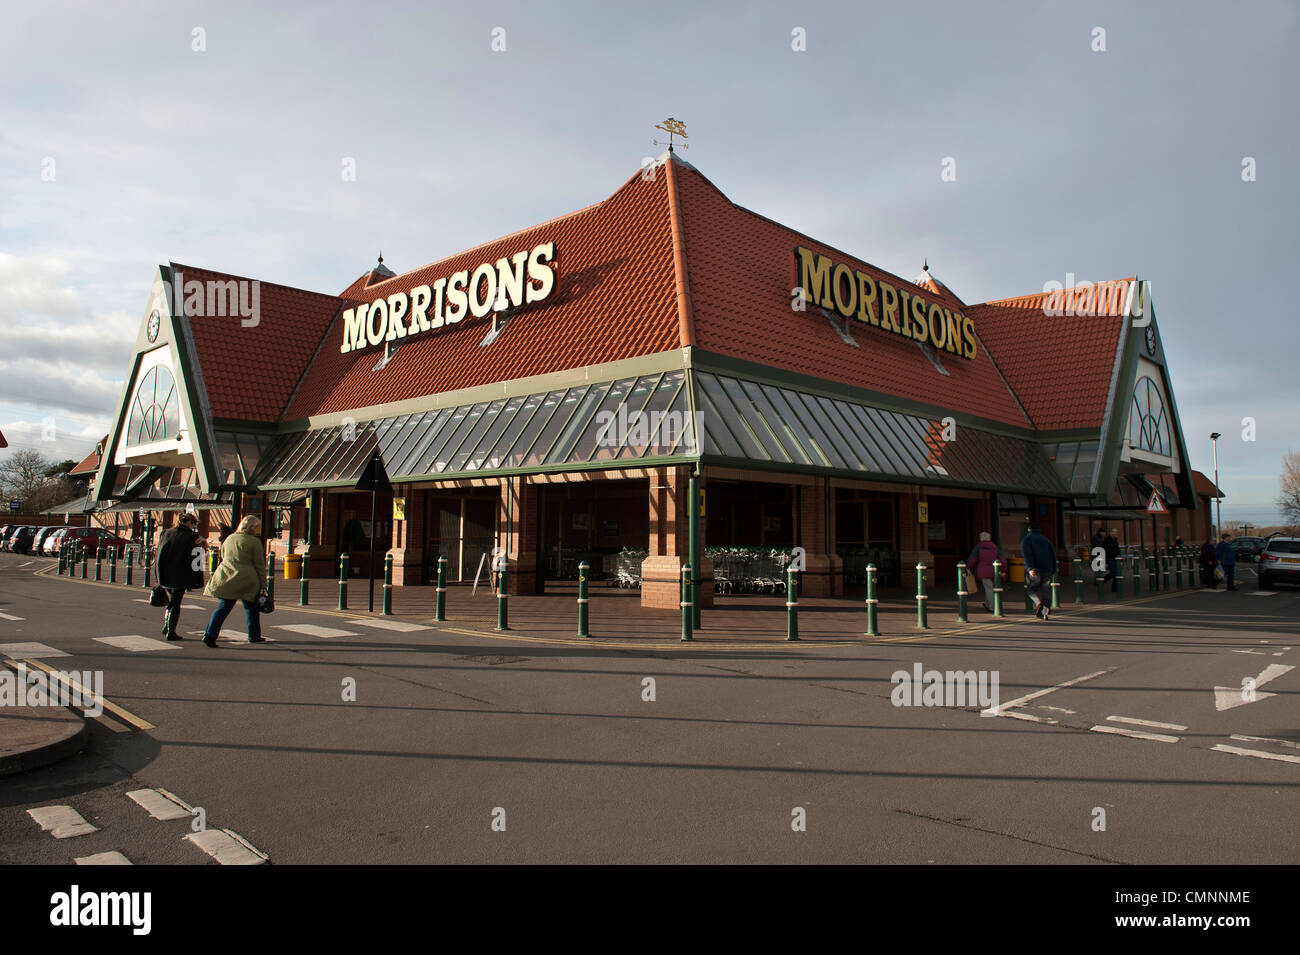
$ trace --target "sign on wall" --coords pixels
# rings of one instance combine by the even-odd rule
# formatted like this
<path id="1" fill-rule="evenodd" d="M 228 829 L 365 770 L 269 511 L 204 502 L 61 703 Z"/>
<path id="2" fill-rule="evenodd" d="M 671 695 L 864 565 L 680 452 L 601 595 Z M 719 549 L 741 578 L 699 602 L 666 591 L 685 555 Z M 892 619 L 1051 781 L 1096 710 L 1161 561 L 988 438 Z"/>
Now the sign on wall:
<path id="1" fill-rule="evenodd" d="M 406 520 L 405 508 L 406 502 L 405 497 L 394 497 L 393 502 L 393 520 Z"/>
<path id="2" fill-rule="evenodd" d="M 917 509 L 918 517 L 917 516 L 918 523 L 929 523 L 928 510 L 928 501 L 918 501 Z"/>
<path id="3" fill-rule="evenodd" d="M 802 247 L 794 247 L 797 284 L 802 299 L 826 310 L 836 312 L 845 319 L 854 319 L 897 335 L 919 341 L 966 359 L 974 359 L 977 352 L 973 320 L 910 291 L 873 277 L 844 263 L 834 263 L 829 257 Z"/>
<path id="4" fill-rule="evenodd" d="M 381 297 L 343 312 L 344 333 L 340 351 L 344 353 L 403 339 L 456 324 L 468 317 L 478 318 L 525 304 L 539 302 L 550 296 L 556 288 L 556 272 L 552 265 L 556 257 L 555 243 L 547 242 L 492 263 L 486 261 L 473 270 L 463 270 L 433 283 Z"/>

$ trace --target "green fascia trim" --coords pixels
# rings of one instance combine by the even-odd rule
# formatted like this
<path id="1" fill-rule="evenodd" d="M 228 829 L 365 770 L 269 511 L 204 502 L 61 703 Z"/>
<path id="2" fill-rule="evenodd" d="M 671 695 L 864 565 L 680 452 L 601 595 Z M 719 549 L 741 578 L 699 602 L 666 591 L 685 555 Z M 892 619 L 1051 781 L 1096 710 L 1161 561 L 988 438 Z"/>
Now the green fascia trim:
<path id="1" fill-rule="evenodd" d="M 697 371 L 719 374 L 765 384 L 786 387 L 806 393 L 838 398 L 877 409 L 892 411 L 938 420 L 950 416 L 960 425 L 975 427 L 988 433 L 1034 441 L 1040 437 L 1030 426 L 1022 428 L 965 413 L 961 410 L 905 400 L 898 397 L 751 362 L 693 348 L 691 367 Z"/>
<path id="2" fill-rule="evenodd" d="M 117 414 L 114 418 L 96 476 L 93 501 L 97 503 L 111 499 L 111 492 L 115 483 L 119 466 L 114 463 L 116 447 L 122 436 L 133 385 L 137 377 L 142 360 L 142 353 L 137 351 L 133 358 L 130 370 L 125 380 Z"/>
<path id="3" fill-rule="evenodd" d="M 346 418 L 352 418 L 359 424 L 380 419 L 513 397 L 549 392 L 672 371 L 685 371 L 689 365 L 683 349 L 677 349 L 574 369 L 569 369 L 503 382 L 498 382 L 391 402 L 281 422 L 277 430 L 281 432 L 316 430 L 340 424 Z"/>
<path id="4" fill-rule="evenodd" d="M 391 475 L 390 479 L 394 485 L 416 483 L 479 479 L 489 479 L 538 474 L 561 474 L 583 471 L 627 470 L 696 463 L 697 458 L 676 455 L 670 456 L 569 464 L 562 466 L 539 466 L 438 473 L 419 475 Z M 341 487 L 353 487 L 356 481 L 312 482 L 290 485 L 262 485 L 260 491 L 273 491 L 307 489 L 323 489 Z"/>
<path id="5" fill-rule="evenodd" d="M 722 456 L 706 455 L 701 458 L 701 464 L 773 472 L 793 473 L 896 484 L 903 486 L 919 486 L 1029 495 L 1057 498 L 1070 498 L 1070 492 L 1062 486 L 1050 489 L 1039 487 L 1008 485 L 994 485 L 909 476 L 889 475 L 880 473 L 846 470 L 806 465 L 796 465 L 777 462 L 744 460 Z"/>
<path id="6" fill-rule="evenodd" d="M 1158 354 L 1154 361 L 1160 368 L 1172 418 L 1172 430 L 1177 441 L 1181 466 L 1179 473 L 1175 475 L 1175 481 L 1180 501 L 1190 501 L 1190 504 L 1180 505 L 1190 510 L 1199 510 L 1199 496 L 1196 492 L 1192 474 L 1192 468 L 1175 396 L 1165 350 L 1163 337 L 1158 331 L 1154 303 L 1149 303 L 1151 310 L 1151 321 L 1156 330 Z"/>

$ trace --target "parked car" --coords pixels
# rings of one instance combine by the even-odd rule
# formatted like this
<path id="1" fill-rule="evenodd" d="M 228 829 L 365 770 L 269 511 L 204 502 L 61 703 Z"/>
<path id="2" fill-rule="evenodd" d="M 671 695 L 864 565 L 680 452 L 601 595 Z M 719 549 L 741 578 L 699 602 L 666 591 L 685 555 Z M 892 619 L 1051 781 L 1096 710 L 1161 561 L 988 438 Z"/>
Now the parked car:
<path id="1" fill-rule="evenodd" d="M 1271 589 L 1277 582 L 1300 583 L 1300 538 L 1290 537 L 1275 537 L 1268 540 L 1266 549 L 1259 556 L 1258 576 L 1260 588 Z"/>
<path id="2" fill-rule="evenodd" d="M 34 537 L 30 553 L 40 556 L 45 554 L 44 546 L 46 541 L 51 535 L 60 530 L 65 529 L 65 526 L 51 525 L 39 529 Z"/>
<path id="3" fill-rule="evenodd" d="M 95 527 L 70 527 L 55 537 L 54 554 L 57 554 L 59 545 L 68 542 L 79 542 L 93 560 L 100 547 L 104 548 L 105 556 L 115 549 L 119 557 L 123 556 L 125 549 L 129 542 L 122 538 L 116 536 L 106 529 Z"/>
<path id="4" fill-rule="evenodd" d="M 1238 537 L 1230 541 L 1230 545 L 1234 549 L 1238 562 L 1255 562 L 1265 549 L 1267 542 L 1264 538 L 1254 537 Z"/>
<path id="5" fill-rule="evenodd" d="M 20 526 L 10 539 L 9 548 L 12 553 L 19 554 L 27 554 L 31 552 L 31 545 L 36 534 L 41 528 L 37 526 Z"/>
<path id="6" fill-rule="evenodd" d="M 12 552 L 13 548 L 13 544 L 19 533 L 27 525 L 19 525 L 15 524 L 7 526 L 2 537 L 0 537 L 0 546 L 3 550 Z"/>

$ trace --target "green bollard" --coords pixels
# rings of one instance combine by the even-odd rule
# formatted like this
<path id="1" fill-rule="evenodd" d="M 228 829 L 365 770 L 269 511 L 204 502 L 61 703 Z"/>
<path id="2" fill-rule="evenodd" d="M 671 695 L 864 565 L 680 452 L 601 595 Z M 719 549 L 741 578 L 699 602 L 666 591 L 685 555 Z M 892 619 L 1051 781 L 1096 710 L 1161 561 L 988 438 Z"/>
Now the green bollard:
<path id="1" fill-rule="evenodd" d="M 1058 578 L 1058 573 L 1054 570 L 1050 584 L 1051 597 L 1050 610 L 1056 610 L 1060 608 L 1059 593 L 1058 593 L 1060 585 Z"/>
<path id="2" fill-rule="evenodd" d="M 266 592 L 269 599 L 274 600 L 275 583 L 276 557 L 274 553 L 268 554 L 267 569 L 267 583 Z"/>
<path id="3" fill-rule="evenodd" d="M 142 554 L 144 573 L 143 587 L 146 589 L 152 589 L 152 565 L 151 554 L 147 545 Z"/>
<path id="4" fill-rule="evenodd" d="M 498 573 L 497 612 L 497 625 L 494 629 L 498 631 L 509 631 L 508 621 L 507 562 L 505 557 L 501 557 Z"/>
<path id="5" fill-rule="evenodd" d="M 867 630 L 865 635 L 872 637 L 879 636 L 878 621 L 878 602 L 876 594 L 876 579 L 877 569 L 873 563 L 866 566 L 867 584 L 866 606 L 867 610 Z"/>
<path id="6" fill-rule="evenodd" d="M 89 550 L 83 545 L 81 548 L 81 579 L 88 579 L 89 557 Z"/>
<path id="7" fill-rule="evenodd" d="M 589 564 L 584 560 L 578 566 L 578 594 L 577 598 L 578 620 L 578 629 L 577 638 L 590 638 L 589 625 L 589 603 L 588 590 Z"/>
<path id="8" fill-rule="evenodd" d="M 309 551 L 302 555 L 300 583 L 300 606 L 309 606 Z"/>
<path id="9" fill-rule="evenodd" d="M 798 587 L 797 572 L 792 569 L 787 569 L 787 641 L 799 641 L 797 616 L 798 610 Z"/>
<path id="10" fill-rule="evenodd" d="M 436 600 L 435 609 L 435 621 L 446 621 L 446 569 L 447 557 L 439 556 L 437 566 Z"/>
<path id="11" fill-rule="evenodd" d="M 1104 574 L 1098 577 L 1094 569 L 1093 574 L 1096 582 L 1098 598 L 1098 603 L 1104 603 L 1106 599 L 1105 596 L 1106 583 L 1104 579 Z"/>
<path id="12" fill-rule="evenodd" d="M 1171 588 L 1171 577 L 1170 556 L 1167 550 L 1162 556 L 1162 564 L 1163 568 L 1162 579 L 1162 589 L 1168 592 Z"/>
<path id="13" fill-rule="evenodd" d="M 925 566 L 921 561 L 916 565 L 917 575 L 917 629 L 928 629 L 928 619 L 926 605 L 928 599 L 925 590 Z"/>
<path id="14" fill-rule="evenodd" d="M 966 584 L 966 574 L 967 568 L 965 562 L 959 561 L 957 567 L 957 578 L 958 622 L 965 623 L 969 622 L 968 617 L 967 592 L 965 588 Z"/>
<path id="15" fill-rule="evenodd" d="M 134 548 L 128 549 L 127 558 L 125 563 L 126 575 L 126 586 L 133 586 L 133 566 L 135 558 Z"/>
<path id="16" fill-rule="evenodd" d="M 1082 562 L 1081 558 L 1073 557 L 1074 577 L 1074 604 L 1084 604 L 1083 591 Z"/>
<path id="17" fill-rule="evenodd" d="M 1124 558 L 1121 554 L 1117 560 L 1115 569 L 1114 592 L 1116 596 L 1116 600 L 1122 600 L 1125 588 L 1123 571 L 1124 563 Z"/>
<path id="18" fill-rule="evenodd" d="M 338 587 L 338 610 L 347 610 L 347 600 L 348 578 L 350 570 L 349 563 L 349 555 L 345 552 L 340 555 L 340 565 Z"/>
<path id="19" fill-rule="evenodd" d="M 693 642 L 692 630 L 693 612 L 691 597 L 692 593 L 692 569 L 689 563 L 681 568 L 680 601 L 682 614 L 681 631 L 681 642 Z"/>
<path id="20" fill-rule="evenodd" d="M 1132 584 L 1132 596 L 1135 598 L 1139 596 L 1141 588 L 1140 576 L 1141 572 L 1138 563 L 1138 559 L 1136 555 L 1131 555 L 1128 557 L 1130 573 Z"/>
<path id="21" fill-rule="evenodd" d="M 993 609 L 993 617 L 998 618 L 1003 617 L 1003 608 L 1002 565 L 1001 561 L 994 560 L 993 565 L 993 596 L 994 600 Z"/>
<path id="22" fill-rule="evenodd" d="M 61 541 L 57 553 L 57 575 L 62 576 L 64 569 L 64 563 L 65 551 L 63 543 Z"/>
<path id="23" fill-rule="evenodd" d="M 382 604 L 381 614 L 385 616 L 392 616 L 392 587 L 393 557 L 391 553 L 385 556 L 385 563 Z"/>
<path id="24" fill-rule="evenodd" d="M 118 555 L 116 546 L 109 551 L 110 562 L 109 567 L 109 583 L 117 583 L 117 563 Z"/>
<path id="25" fill-rule="evenodd" d="M 1181 551 L 1177 551 L 1175 556 L 1176 568 L 1176 589 L 1182 590 L 1184 586 L 1185 562 L 1185 556 Z"/>

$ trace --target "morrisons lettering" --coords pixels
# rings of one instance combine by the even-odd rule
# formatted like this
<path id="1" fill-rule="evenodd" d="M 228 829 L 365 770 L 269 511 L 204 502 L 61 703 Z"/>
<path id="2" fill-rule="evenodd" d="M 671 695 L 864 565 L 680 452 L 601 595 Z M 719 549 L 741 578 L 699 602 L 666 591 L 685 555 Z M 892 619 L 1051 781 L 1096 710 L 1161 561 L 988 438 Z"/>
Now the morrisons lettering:
<path id="1" fill-rule="evenodd" d="M 819 307 L 902 336 L 927 343 L 937 350 L 945 351 L 969 360 L 975 358 L 977 351 L 974 322 L 963 314 L 929 301 L 920 294 L 896 287 L 882 280 L 878 281 L 844 263 L 833 263 L 829 257 L 803 247 L 794 247 L 798 282 L 808 301 Z"/>
<path id="2" fill-rule="evenodd" d="M 547 299 L 557 286 L 553 265 L 556 255 L 555 243 L 549 242 L 496 261 L 483 263 L 473 270 L 463 270 L 429 285 L 421 285 L 407 292 L 398 292 L 343 311 L 344 333 L 339 352 L 346 353 L 438 329 L 460 322 L 468 315 L 474 318 Z"/>

